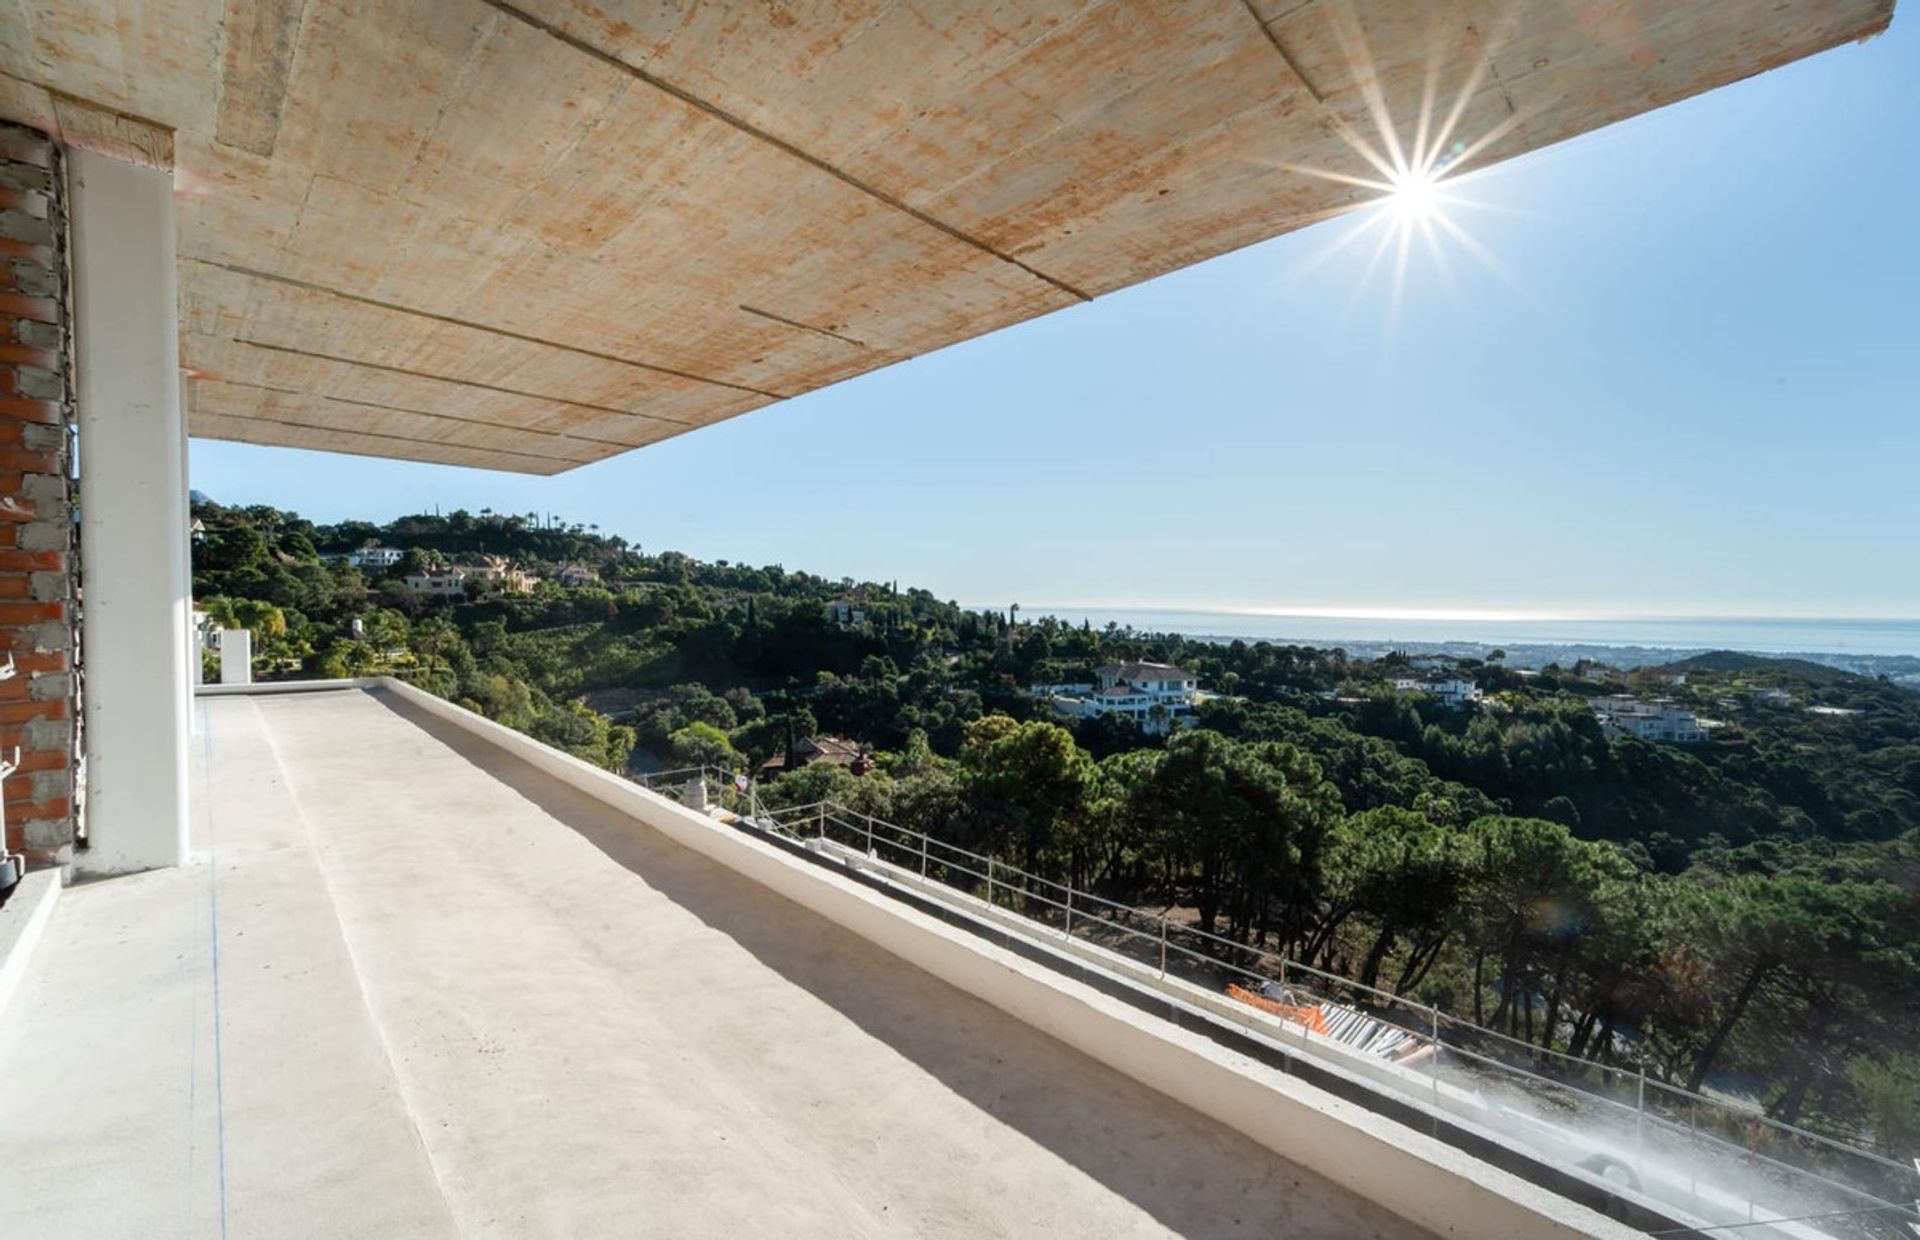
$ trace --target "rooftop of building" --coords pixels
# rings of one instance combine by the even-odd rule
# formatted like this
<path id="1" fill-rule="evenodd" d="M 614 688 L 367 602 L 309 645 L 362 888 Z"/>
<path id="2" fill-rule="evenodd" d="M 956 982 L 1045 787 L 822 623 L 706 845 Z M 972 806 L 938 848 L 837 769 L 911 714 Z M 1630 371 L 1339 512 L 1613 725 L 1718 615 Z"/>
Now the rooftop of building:
<path id="1" fill-rule="evenodd" d="M 0 1025 L 0 1068 L 14 1113 L 34 1116 L 35 1140 L 11 1145 L 0 1234 L 305 1236 L 318 1216 L 339 1235 L 630 1235 L 637 1217 L 655 1234 L 861 1234 L 1128 1234 L 1414 1236 L 1424 1228 L 1160 1092 L 1152 1073 L 1124 1074 L 902 957 L 801 903 L 831 896 L 996 976 L 1043 976 L 1051 1001 L 1087 1004 L 1085 1021 L 1116 1020 L 1095 992 L 719 825 L 701 826 L 746 858 L 721 864 L 503 747 L 388 691 L 343 690 L 201 699 L 195 748 L 193 861 L 185 867 L 81 884 L 65 891 Z M 1248 1101 L 1283 1109 L 1302 1100 L 1363 1142 L 1396 1127 L 1215 1049 Z M 1579 1234 L 1606 1221 L 1513 1180 L 1514 1192 L 1546 1202 L 1553 1234 Z M 1431 1142 L 1421 1165 L 1444 1177 L 1512 1178 Z M 1164 1049 L 1182 1035 L 1156 1018 L 1128 1014 L 1126 1027 Z M 761 883 L 738 867 L 773 866 Z"/>
<path id="2" fill-rule="evenodd" d="M 1157 680 L 1196 680 L 1196 673 L 1170 664 L 1140 661 L 1126 661 L 1102 665 L 1096 669 L 1096 676 L 1112 676 L 1126 680 L 1152 679 Z"/>

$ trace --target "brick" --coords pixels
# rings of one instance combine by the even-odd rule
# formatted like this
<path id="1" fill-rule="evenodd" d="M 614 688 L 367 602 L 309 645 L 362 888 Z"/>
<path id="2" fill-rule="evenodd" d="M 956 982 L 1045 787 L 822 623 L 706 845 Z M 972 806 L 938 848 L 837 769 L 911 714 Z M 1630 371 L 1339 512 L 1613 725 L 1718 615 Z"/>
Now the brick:
<path id="1" fill-rule="evenodd" d="M 27 848 L 22 850 L 29 870 L 64 869 L 71 864 L 71 848 L 66 845 L 56 849 L 39 849 Z"/>
<path id="2" fill-rule="evenodd" d="M 53 426 L 37 423 L 21 424 L 18 429 L 22 447 L 32 451 L 53 452 L 64 452 L 68 445 L 68 432 L 65 426 Z"/>
<path id="3" fill-rule="evenodd" d="M 22 345 L 50 351 L 58 363 L 64 339 L 60 326 L 56 323 L 21 320 L 15 323 L 14 332 L 16 341 Z M 59 369 L 57 364 L 53 369 Z"/>
<path id="4" fill-rule="evenodd" d="M 51 138 L 25 127 L 0 123 L 0 159 L 49 169 L 53 162 L 53 143 Z"/>
<path id="5" fill-rule="evenodd" d="M 12 649 L 34 653 L 65 652 L 71 649 L 73 633 L 67 621 L 64 604 L 54 604 L 61 612 L 60 619 L 39 624 L 30 631 L 19 634 Z M 0 641 L 6 640 L 4 630 L 0 630 Z"/>
<path id="6" fill-rule="evenodd" d="M 73 790 L 71 772 L 67 767 L 63 766 L 29 774 L 17 771 L 16 778 L 26 776 L 29 797 L 32 801 L 43 803 L 56 798 L 69 797 Z"/>
<path id="7" fill-rule="evenodd" d="M 23 750 L 17 772 L 21 774 L 29 774 L 46 771 L 64 771 L 71 769 L 71 756 L 58 749 L 46 749 L 30 752 Z"/>
<path id="8" fill-rule="evenodd" d="M 0 209 L 16 210 L 36 219 L 46 219 L 50 210 L 50 201 L 46 193 L 7 184 L 0 182 Z"/>
<path id="9" fill-rule="evenodd" d="M 30 676 L 44 674 L 60 674 L 69 671 L 68 656 L 65 651 L 13 651 L 12 655 L 18 676 Z M 5 648 L 0 644 L 0 665 L 4 665 Z M 0 749 L 4 749 L 6 745 L 0 745 Z"/>
<path id="10" fill-rule="evenodd" d="M 16 531 L 15 544 L 20 548 L 37 551 L 54 550 L 64 550 L 69 547 L 72 533 L 71 525 L 67 521 L 52 519 L 55 515 L 48 505 L 41 505 L 38 514 L 40 519 L 10 527 Z"/>
<path id="11" fill-rule="evenodd" d="M 10 264 L 6 269 L 10 274 L 12 288 L 20 292 L 47 297 L 56 297 L 59 292 L 59 279 L 56 273 L 49 269 L 27 264 Z"/>
<path id="12" fill-rule="evenodd" d="M 70 722 L 65 719 L 37 719 L 28 721 L 24 725 L 0 726 L 0 748 L 10 752 L 16 746 L 25 754 L 40 752 L 53 752 L 67 758 L 73 739 L 73 731 Z"/>
<path id="13" fill-rule="evenodd" d="M 64 491 L 59 495 L 33 499 L 37 520 L 21 523 L 26 528 L 44 527 L 59 536 L 51 542 L 36 542 L 30 539 L 20 541 L 17 545 L 33 550 L 64 549 L 67 545 L 66 537 L 71 531 L 71 506 Z M 28 475 L 28 480 L 39 479 L 65 484 L 67 480 L 62 474 Z M 24 486 L 19 494 L 31 494 L 31 488 Z"/>
<path id="14" fill-rule="evenodd" d="M 0 293 L 0 316 L 16 318 L 57 325 L 60 321 L 60 306 L 54 299 L 45 296 L 38 297 L 15 293 Z M 10 213 L 0 212 L 0 218 Z"/>
<path id="15" fill-rule="evenodd" d="M 18 846 L 28 854 L 30 868 L 37 851 L 60 850 L 72 842 L 73 827 L 70 819 L 40 819 L 21 823 L 17 833 L 9 826 L 9 838 L 17 841 Z"/>
<path id="16" fill-rule="evenodd" d="M 10 395 L 36 400 L 53 402 L 64 414 L 66 406 L 66 393 L 64 381 L 60 373 L 29 366 L 0 367 L 0 374 L 10 381 Z"/>
<path id="17" fill-rule="evenodd" d="M 0 603 L 0 626 L 13 626 L 35 624 L 64 618 L 64 608 L 59 604 L 46 602 Z"/>
<path id="18" fill-rule="evenodd" d="M 30 245 L 50 248 L 58 243 L 56 233 L 51 220 L 37 219 L 23 212 L 0 210 L 0 236 Z"/>
<path id="19" fill-rule="evenodd" d="M 71 675 L 64 672 L 38 674 L 20 674 L 0 680 L 0 704 L 37 702 L 44 703 L 71 697 L 73 687 Z"/>
<path id="20" fill-rule="evenodd" d="M 24 724 L 0 725 L 0 750 L 10 755 L 16 746 L 21 750 L 23 763 L 33 759 L 35 755 L 47 755 L 63 763 L 71 760 L 70 748 L 73 740 L 73 730 L 68 720 L 32 720 Z"/>
<path id="21" fill-rule="evenodd" d="M 66 429 L 62 426 L 50 426 L 44 423 L 15 419 L 0 418 L 0 450 L 15 449 L 34 452 L 60 451 L 66 445 Z"/>
<path id="22" fill-rule="evenodd" d="M 28 422 L 46 425 L 63 425 L 65 418 L 65 411 L 60 401 L 20 397 L 0 398 L 0 419 L 16 422 Z"/>
<path id="23" fill-rule="evenodd" d="M 58 277 L 51 269 L 32 264 L 15 262 L 11 263 L 0 262 L 0 291 L 18 292 L 38 296 L 54 297 L 58 295 L 60 284 Z"/>
<path id="24" fill-rule="evenodd" d="M 17 810 L 12 802 L 8 802 L 9 817 L 17 816 L 23 819 L 23 836 L 29 848 L 52 848 L 72 841 L 72 806 L 70 797 L 61 797 L 43 803 L 22 805 Z"/>
<path id="25" fill-rule="evenodd" d="M 58 551 L 30 551 L 14 549 L 0 551 L 0 573 L 9 573 L 39 571 L 55 571 L 65 568 L 65 553 Z"/>
<path id="26" fill-rule="evenodd" d="M 0 576 L 0 601 L 30 599 L 32 593 L 30 580 L 25 576 L 14 574 Z M 4 682 L 0 682 L 0 687 L 4 687 Z"/>
<path id="27" fill-rule="evenodd" d="M 0 234 L 0 258 L 4 258 L 29 263 L 49 269 L 54 268 L 55 252 L 51 245 L 31 243 Z"/>
<path id="28" fill-rule="evenodd" d="M 70 864 L 72 828 L 71 820 L 22 824 L 8 823 L 5 836 L 8 851 L 24 852 L 29 870 Z M 40 847 L 29 843 L 30 839 L 49 842 Z"/>
<path id="29" fill-rule="evenodd" d="M 0 364 L 30 366 L 51 372 L 58 372 L 61 360 L 56 349 L 0 341 Z"/>
<path id="30" fill-rule="evenodd" d="M 64 466 L 61 452 L 30 452 L 23 449 L 0 449 L 0 470 L 15 470 L 34 473 L 55 474 L 63 472 Z"/>
<path id="31" fill-rule="evenodd" d="M 9 794 L 4 802 L 8 819 L 29 822 L 36 820 L 58 820 L 72 814 L 71 790 L 51 793 L 43 798 L 30 796 L 27 781 L 7 780 Z"/>
<path id="32" fill-rule="evenodd" d="M 34 701 L 0 702 L 0 723 L 22 723 L 66 720 L 68 703 L 64 700 Z"/>
<path id="33" fill-rule="evenodd" d="M 64 475 L 42 475 L 24 476 L 14 491 L 23 498 L 42 504 L 56 502 L 63 505 L 68 497 L 68 483 Z M 0 468 L 0 477 L 6 472 Z"/>
<path id="34" fill-rule="evenodd" d="M 55 183 L 52 168 L 43 165 L 0 160 L 0 184 L 47 194 L 54 193 Z"/>
<path id="35" fill-rule="evenodd" d="M 73 697 L 73 680 L 70 674 L 45 674 L 33 676 L 30 682 L 30 692 L 33 699 L 46 701 L 67 699 Z"/>

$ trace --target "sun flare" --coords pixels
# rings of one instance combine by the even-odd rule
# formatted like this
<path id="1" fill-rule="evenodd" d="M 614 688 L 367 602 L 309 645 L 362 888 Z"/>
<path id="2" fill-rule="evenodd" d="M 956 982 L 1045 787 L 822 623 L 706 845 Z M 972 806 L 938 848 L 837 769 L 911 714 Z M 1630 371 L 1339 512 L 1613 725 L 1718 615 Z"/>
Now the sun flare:
<path id="1" fill-rule="evenodd" d="M 1439 178 L 1431 169 L 1415 167 L 1394 177 L 1391 190 L 1384 199 L 1385 208 L 1401 222 L 1415 224 L 1430 220 L 1441 211 L 1442 200 L 1438 190 Z"/>

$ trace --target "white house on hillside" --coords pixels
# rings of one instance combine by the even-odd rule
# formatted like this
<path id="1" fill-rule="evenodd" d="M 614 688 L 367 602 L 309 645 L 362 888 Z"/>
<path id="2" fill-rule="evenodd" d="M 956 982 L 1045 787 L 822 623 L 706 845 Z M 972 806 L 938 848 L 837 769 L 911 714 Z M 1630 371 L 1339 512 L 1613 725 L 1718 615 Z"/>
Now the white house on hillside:
<path id="1" fill-rule="evenodd" d="M 1435 672 L 1421 677 L 1404 677 L 1393 680 L 1393 687 L 1397 692 L 1423 694 L 1434 698 L 1442 705 L 1454 708 L 1462 708 L 1470 706 L 1482 697 L 1482 691 L 1472 680 L 1464 677 Z"/>
<path id="2" fill-rule="evenodd" d="M 1704 742 L 1710 739 L 1708 731 L 1692 712 L 1667 699 L 1644 700 L 1625 695 L 1613 695 L 1594 699 L 1592 704 L 1604 731 L 1611 735 L 1631 735 L 1643 740 L 1687 744 Z"/>
<path id="3" fill-rule="evenodd" d="M 1196 674 L 1171 665 L 1153 663 L 1129 662 L 1105 665 L 1095 670 L 1097 686 L 1034 686 L 1034 692 L 1047 697 L 1056 714 L 1072 718 L 1089 718 L 1110 715 L 1131 719 L 1149 733 L 1165 733 L 1175 726 L 1191 725 L 1198 691 Z M 1078 693 L 1057 692 L 1062 689 L 1086 690 Z"/>
<path id="4" fill-rule="evenodd" d="M 348 554 L 346 561 L 351 566 L 366 569 L 385 570 L 397 565 L 404 559 L 406 552 L 401 549 L 386 547 L 369 547 Z"/>

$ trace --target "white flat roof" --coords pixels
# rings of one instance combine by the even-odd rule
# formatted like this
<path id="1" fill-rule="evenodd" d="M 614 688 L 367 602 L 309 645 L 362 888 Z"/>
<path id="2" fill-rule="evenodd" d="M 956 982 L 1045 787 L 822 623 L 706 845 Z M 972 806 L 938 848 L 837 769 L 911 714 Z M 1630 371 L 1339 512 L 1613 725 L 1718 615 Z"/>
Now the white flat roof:
<path id="1" fill-rule="evenodd" d="M 973 998 L 489 745 L 356 692 L 202 699 L 195 748 L 195 865 L 70 889 L 0 1027 L 1 1145 L 0 1234 L 57 1237 L 210 1235 L 313 1235 L 485 1235 L 1417 1235 L 1400 1219 Z"/>

